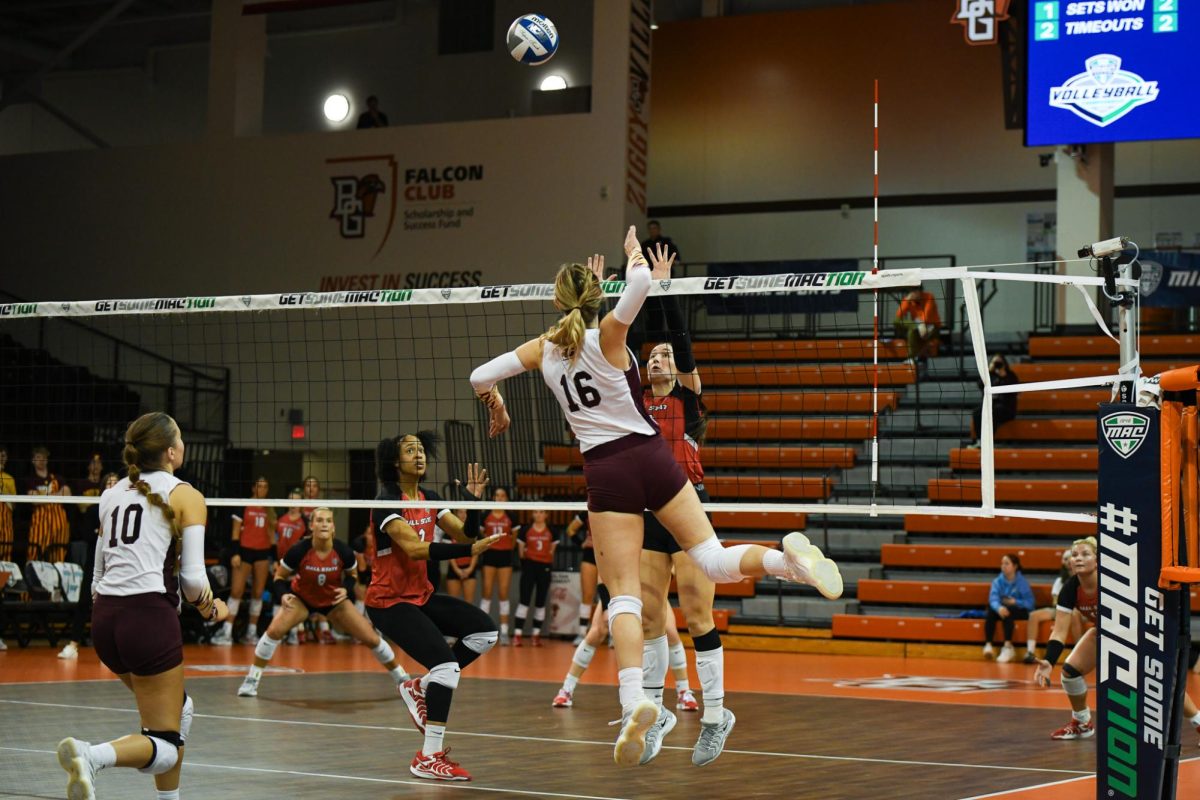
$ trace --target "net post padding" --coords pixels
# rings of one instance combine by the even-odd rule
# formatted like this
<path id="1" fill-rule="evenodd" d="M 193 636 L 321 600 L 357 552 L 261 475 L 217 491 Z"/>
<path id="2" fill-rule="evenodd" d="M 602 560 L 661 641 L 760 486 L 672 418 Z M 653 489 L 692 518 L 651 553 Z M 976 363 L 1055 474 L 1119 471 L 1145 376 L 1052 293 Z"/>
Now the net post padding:
<path id="1" fill-rule="evenodd" d="M 1200 427 L 1196 405 L 1186 405 L 1177 401 L 1163 401 L 1162 406 L 1162 488 L 1163 560 L 1159 586 L 1164 589 L 1178 589 L 1181 585 L 1200 583 L 1200 504 L 1198 500 L 1198 463 L 1200 457 Z M 1196 367 L 1174 370 L 1169 384 L 1175 391 L 1196 389 Z M 1185 382 L 1186 372 L 1193 376 L 1191 382 Z M 1181 525 L 1184 536 L 1182 544 L 1182 560 L 1180 535 Z"/>

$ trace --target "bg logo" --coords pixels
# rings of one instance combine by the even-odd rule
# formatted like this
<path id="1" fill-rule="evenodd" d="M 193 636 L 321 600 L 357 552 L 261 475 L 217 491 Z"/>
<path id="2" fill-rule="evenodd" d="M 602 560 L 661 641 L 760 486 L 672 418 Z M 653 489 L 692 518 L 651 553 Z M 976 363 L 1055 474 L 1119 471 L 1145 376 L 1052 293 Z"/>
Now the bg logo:
<path id="1" fill-rule="evenodd" d="M 964 40 L 970 45 L 982 45 L 995 44 L 998 39 L 997 23 L 1009 18 L 1008 9 L 1010 0 L 959 0 L 957 12 L 951 17 L 951 22 L 963 25 Z"/>
<path id="2" fill-rule="evenodd" d="M 377 197 L 386 192 L 386 187 L 377 174 L 372 173 L 362 177 L 346 176 L 337 176 L 330 178 L 334 188 L 334 202 L 330 217 L 340 221 L 340 235 L 344 238 L 363 238 L 366 228 L 366 219 L 374 216 Z"/>
<path id="3" fill-rule="evenodd" d="M 1106 416 L 1101 419 L 1101 428 L 1105 439 L 1115 452 L 1123 458 L 1127 459 L 1137 451 L 1147 436 L 1149 425 L 1149 418 L 1143 414 L 1131 412 L 1117 412 Z"/>
<path id="4" fill-rule="evenodd" d="M 337 221 L 339 237 L 349 240 L 360 240 L 368 247 L 375 246 L 373 257 L 379 254 L 388 240 L 394 223 L 396 208 L 397 164 L 391 155 L 377 155 L 325 159 L 331 171 L 338 171 L 329 177 L 333 190 L 333 202 L 328 217 Z M 381 224 L 368 226 L 367 220 L 377 218 L 383 220 Z M 354 170 L 349 175 L 342 170 Z"/>

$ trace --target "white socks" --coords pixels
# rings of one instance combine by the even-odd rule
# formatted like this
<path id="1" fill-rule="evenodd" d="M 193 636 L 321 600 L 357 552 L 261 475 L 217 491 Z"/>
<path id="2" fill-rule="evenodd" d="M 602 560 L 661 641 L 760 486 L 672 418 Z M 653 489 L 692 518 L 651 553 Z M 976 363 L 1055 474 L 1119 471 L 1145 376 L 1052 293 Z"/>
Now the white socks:
<path id="1" fill-rule="evenodd" d="M 446 728 L 444 725 L 435 725 L 426 723 L 424 743 L 421 752 L 427 757 L 437 753 L 443 752 L 444 748 L 443 741 Z"/>
<path id="2" fill-rule="evenodd" d="M 381 637 L 378 645 L 370 650 L 380 664 L 385 666 L 395 658 L 394 653 L 386 640 Z"/>
<path id="3" fill-rule="evenodd" d="M 114 748 L 109 742 L 90 746 L 89 751 L 89 757 L 92 764 L 98 769 L 102 769 L 115 766 L 117 760 L 117 756 Z"/>
<path id="4" fill-rule="evenodd" d="M 667 636 L 663 635 L 654 639 L 645 640 L 643 644 L 643 678 L 642 685 L 647 696 L 661 708 L 666 674 L 669 660 Z"/>
<path id="5" fill-rule="evenodd" d="M 769 549 L 764 553 L 762 563 L 765 570 L 769 575 L 780 578 L 787 578 L 787 571 L 786 560 L 783 552 L 779 550 Z"/>
<path id="6" fill-rule="evenodd" d="M 639 701 L 646 698 L 643 686 L 643 670 L 639 667 L 630 667 L 620 670 L 618 674 L 619 686 L 619 697 L 623 712 L 629 709 Z"/>
<path id="7" fill-rule="evenodd" d="M 173 790 L 157 790 L 157 800 L 180 800 L 180 791 L 178 788 Z"/>
<path id="8" fill-rule="evenodd" d="M 1091 714 L 1090 709 L 1086 708 L 1082 711 L 1073 711 L 1072 716 L 1074 720 L 1083 724 L 1088 724 L 1091 720 Z"/>
<path id="9" fill-rule="evenodd" d="M 595 653 L 595 648 L 583 641 L 576 648 L 573 658 L 573 663 L 579 667 L 581 671 L 585 671 L 591 663 Z M 563 689 L 568 692 L 573 692 L 580 679 L 569 672 L 564 680 Z"/>
<path id="10" fill-rule="evenodd" d="M 564 679 L 564 682 L 562 686 L 562 690 L 568 693 L 573 693 L 577 686 L 580 678 L 568 672 Z"/>

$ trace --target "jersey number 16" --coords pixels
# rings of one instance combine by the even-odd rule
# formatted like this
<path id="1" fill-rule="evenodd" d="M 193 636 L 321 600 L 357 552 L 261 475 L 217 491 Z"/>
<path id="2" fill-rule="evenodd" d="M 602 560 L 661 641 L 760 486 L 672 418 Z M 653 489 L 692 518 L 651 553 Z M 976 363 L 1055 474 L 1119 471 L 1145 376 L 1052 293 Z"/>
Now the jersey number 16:
<path id="1" fill-rule="evenodd" d="M 580 371 L 575 374 L 573 382 L 580 399 L 584 407 L 593 408 L 600 404 L 601 398 L 599 391 L 593 386 L 586 382 L 592 380 L 592 376 L 587 371 Z M 570 411 L 574 413 L 580 411 L 580 406 L 574 400 L 570 391 L 566 375 L 561 376 L 560 382 Z"/>

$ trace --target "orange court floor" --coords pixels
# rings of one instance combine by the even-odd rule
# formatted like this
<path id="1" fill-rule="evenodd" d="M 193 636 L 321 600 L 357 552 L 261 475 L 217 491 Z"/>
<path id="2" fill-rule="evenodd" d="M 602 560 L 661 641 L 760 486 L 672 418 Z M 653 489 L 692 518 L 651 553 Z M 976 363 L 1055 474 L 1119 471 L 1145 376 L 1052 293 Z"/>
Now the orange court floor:
<path id="1" fill-rule="evenodd" d="M 576 708 L 564 711 L 549 708 L 575 649 L 565 641 L 549 640 L 544 647 L 498 647 L 465 669 L 446 738 L 476 777 L 470 784 L 432 785 L 409 777 L 405 764 L 420 742 L 387 678 L 366 648 L 350 644 L 279 647 L 257 699 L 236 698 L 237 685 L 253 657 L 253 646 L 185 646 L 187 690 L 197 699 L 197 715 L 185 762 L 184 797 L 244 797 L 309 796 L 304 789 L 370 797 L 442 797 L 451 796 L 601 798 L 736 796 L 777 795 L 790 785 L 796 797 L 1011 798 L 1025 800 L 1094 798 L 1095 740 L 1056 743 L 1048 734 L 1070 719 L 1062 689 L 1035 687 L 1032 666 L 982 661 L 726 651 L 726 705 L 740 717 L 725 754 L 712 767 L 692 768 L 686 754 L 698 726 L 684 719 L 658 762 L 636 770 L 620 770 L 605 759 L 615 730 L 603 724 L 617 714 L 615 653 L 600 647 L 576 694 Z M 133 729 L 133 698 L 86 647 L 76 660 L 60 660 L 48 645 L 19 649 L 12 643 L 0 655 L 0 775 L 23 776 L 17 782 L 0 780 L 0 797 L 62 797 L 54 742 L 83 725 L 88 736 L 114 738 Z M 316 766 L 259 746 L 267 725 L 278 737 L 301 736 L 315 756 L 325 736 L 346 752 L 340 769 Z M 1200 794 L 1200 735 L 1186 728 L 1179 798 Z M 571 760 L 578 779 L 561 781 L 557 772 L 508 768 L 532 745 L 539 760 Z M 103 773 L 99 788 L 135 787 L 147 780 L 130 769 Z M 382 735 L 402 737 L 386 769 L 360 753 L 380 750 Z M 1200 676 L 1189 674 L 1190 692 L 1200 695 Z M 691 686 L 700 694 L 690 651 Z M 673 679 L 668 675 L 666 698 L 673 703 Z M 125 789 L 98 797 L 134 796 Z M 249 735 L 254 745 L 237 746 L 238 738 Z M 420 672 L 418 665 L 402 657 L 405 668 Z"/>

